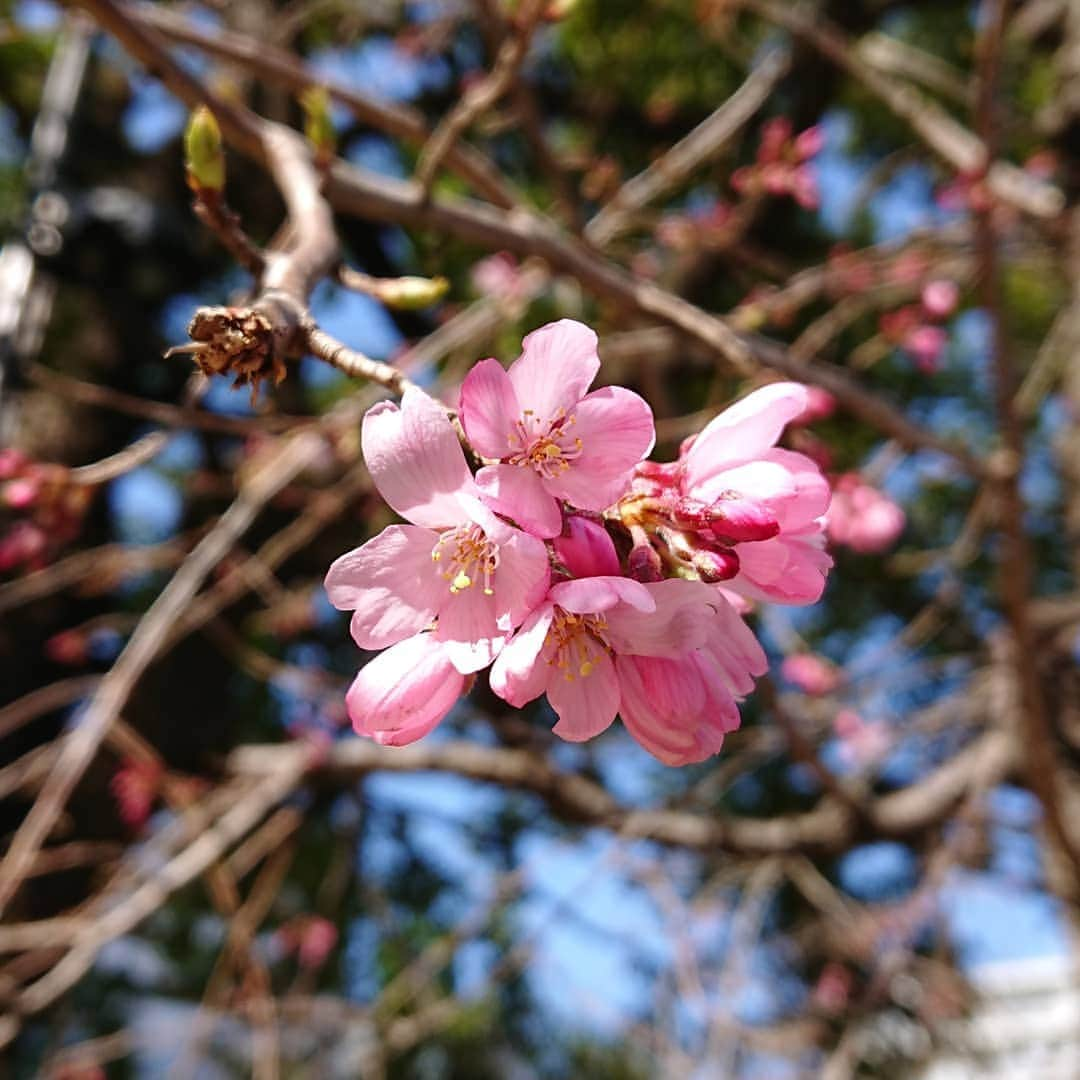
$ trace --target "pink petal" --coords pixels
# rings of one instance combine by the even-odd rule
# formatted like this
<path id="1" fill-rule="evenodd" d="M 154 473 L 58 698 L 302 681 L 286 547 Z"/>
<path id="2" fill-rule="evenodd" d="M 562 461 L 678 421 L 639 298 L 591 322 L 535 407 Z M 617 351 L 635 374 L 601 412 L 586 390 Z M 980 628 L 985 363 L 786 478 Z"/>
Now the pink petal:
<path id="1" fill-rule="evenodd" d="M 602 647 L 597 644 L 590 648 L 588 658 L 593 667 L 588 675 L 569 678 L 570 673 L 555 672 L 547 688 L 548 701 L 560 718 L 552 730 L 556 735 L 568 741 L 578 742 L 594 737 L 610 726 L 619 708 L 620 692 L 614 665 Z"/>
<path id="2" fill-rule="evenodd" d="M 832 559 L 821 547 L 821 530 L 812 525 L 800 534 L 782 536 L 759 543 L 738 544 L 735 549 L 740 559 L 740 574 L 726 584 L 753 599 L 800 605 L 817 602 L 824 590 L 828 570 L 832 565 Z"/>
<path id="3" fill-rule="evenodd" d="M 459 442 L 445 413 L 427 394 L 410 388 L 403 397 L 400 409 L 391 402 L 381 402 L 371 408 L 364 417 L 361 440 L 364 457 L 373 481 L 386 502 L 398 513 L 415 524 L 436 528 L 451 526 L 462 522 L 462 517 L 455 493 L 473 488 L 472 478 Z"/>
<path id="4" fill-rule="evenodd" d="M 607 625 L 606 636 L 616 652 L 639 655 L 677 657 L 702 644 L 706 638 L 716 603 L 716 595 L 711 587 L 701 582 L 678 579 L 667 580 L 642 585 L 650 594 L 656 606 L 652 614 L 623 605 L 606 612 Z"/>
<path id="5" fill-rule="evenodd" d="M 493 692 L 511 705 L 518 708 L 540 696 L 546 689 L 551 669 L 542 654 L 555 609 L 547 602 L 533 612 L 514 636 L 503 648 L 495 660 L 489 676 L 490 685 Z"/>
<path id="6" fill-rule="evenodd" d="M 692 653 L 679 660 L 619 656 L 616 662 L 621 691 L 620 713 L 631 735 L 649 752 L 667 765 L 684 765 L 700 761 L 719 751 L 725 733 L 739 727 L 738 706 L 706 659 Z"/>
<path id="7" fill-rule="evenodd" d="M 512 382 L 503 367 L 493 358 L 476 363 L 463 380 L 460 396 L 460 417 L 470 443 L 483 456 L 498 459 L 505 457 L 511 444 L 508 440 L 521 413 Z"/>
<path id="8" fill-rule="evenodd" d="M 421 527 L 392 525 L 362 546 L 339 557 L 331 566 L 325 578 L 325 588 L 332 604 L 342 610 L 354 610 L 351 631 L 358 645 L 366 649 L 381 649 L 419 632 L 430 624 L 443 600 L 444 588 L 433 567 L 431 552 L 439 536 L 432 531 Z"/>
<path id="9" fill-rule="evenodd" d="M 543 601 L 547 593 L 550 579 L 550 568 L 547 550 L 543 541 L 518 530 L 511 530 L 512 535 L 499 545 L 499 565 L 494 576 L 494 588 L 500 627 L 507 632 L 520 625 L 527 615 Z"/>
<path id="10" fill-rule="evenodd" d="M 490 664 L 505 642 L 506 634 L 500 630 L 496 617 L 496 598 L 484 593 L 480 585 L 474 585 L 452 596 L 440 609 L 434 635 L 436 640 L 445 643 L 447 655 L 457 670 L 465 674 L 476 672 Z"/>
<path id="11" fill-rule="evenodd" d="M 404 745 L 426 735 L 446 716 L 465 689 L 465 679 L 450 663 L 443 649 L 429 633 L 422 633 L 388 648 L 362 668 L 346 695 L 346 706 L 356 732 L 386 745 Z"/>
<path id="12" fill-rule="evenodd" d="M 651 409 L 640 396 L 622 387 L 605 387 L 586 396 L 572 411 L 576 421 L 570 431 L 581 443 L 581 455 L 570 461 L 570 468 L 544 484 L 555 497 L 564 499 L 583 509 L 600 511 L 611 505 L 629 490 L 632 469 L 651 451 L 655 441 L 655 430 Z"/>
<path id="13" fill-rule="evenodd" d="M 798 417 L 806 408 L 808 399 L 806 387 L 796 383 L 782 382 L 767 385 L 753 392 L 731 406 L 712 420 L 700 434 L 688 451 L 685 460 L 687 490 L 701 484 L 717 471 L 739 463 L 754 460 L 775 444 L 786 424 Z"/>
<path id="14" fill-rule="evenodd" d="M 484 501 L 492 510 L 515 521 L 521 528 L 538 537 L 548 538 L 556 536 L 562 529 L 563 521 L 561 508 L 555 498 L 546 491 L 538 474 L 531 468 L 508 464 L 500 464 L 482 467 L 476 475 L 476 482 Z"/>
<path id="15" fill-rule="evenodd" d="M 629 578 L 618 576 L 603 576 L 560 582 L 552 587 L 549 594 L 550 599 L 566 611 L 575 614 L 589 614 L 606 612 L 620 604 L 625 604 L 638 611 L 650 614 L 656 611 L 656 603 L 646 586 Z"/>
<path id="16" fill-rule="evenodd" d="M 599 370 L 598 342 L 595 332 L 580 322 L 565 319 L 544 326 L 525 337 L 522 344 L 522 354 L 508 370 L 521 409 L 530 409 L 542 419 L 554 419 L 561 409 L 569 413 L 586 392 Z"/>
<path id="17" fill-rule="evenodd" d="M 566 518 L 563 534 L 555 537 L 552 544 L 562 565 L 575 577 L 616 576 L 620 573 L 619 561 L 612 539 L 603 525 L 578 515 L 571 515 Z"/>
<path id="18" fill-rule="evenodd" d="M 717 594 L 713 603 L 714 616 L 709 626 L 706 641 L 701 651 L 714 662 L 728 689 L 735 695 L 745 695 L 754 689 L 754 677 L 764 674 L 768 669 L 768 661 L 763 649 L 752 631 L 728 602 Z"/>

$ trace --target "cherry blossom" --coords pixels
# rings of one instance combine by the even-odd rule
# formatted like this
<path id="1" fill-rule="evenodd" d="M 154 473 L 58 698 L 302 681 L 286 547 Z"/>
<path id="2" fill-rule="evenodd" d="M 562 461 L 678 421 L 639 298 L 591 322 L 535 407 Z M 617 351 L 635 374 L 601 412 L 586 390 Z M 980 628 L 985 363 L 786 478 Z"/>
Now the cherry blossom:
<path id="1" fill-rule="evenodd" d="M 548 585 L 548 556 L 542 541 L 503 522 L 481 502 L 462 450 L 444 411 L 422 391 L 409 389 L 400 407 L 385 401 L 368 410 L 362 426 L 362 450 L 375 485 L 388 504 L 412 524 L 389 526 L 367 543 L 335 560 L 324 581 L 329 599 L 339 609 L 352 610 L 351 633 L 361 649 L 385 649 L 434 625 L 435 640 L 446 643 L 448 657 L 461 673 L 473 672 L 489 664 L 506 638 L 543 597 Z"/>
<path id="2" fill-rule="evenodd" d="M 856 473 L 846 473 L 835 479 L 833 487 L 833 498 L 827 514 L 827 530 L 829 539 L 834 543 L 844 545 L 859 553 L 868 554 L 878 553 L 891 548 L 903 531 L 906 521 L 903 509 Z"/>
<path id="3" fill-rule="evenodd" d="M 728 577 L 728 587 L 753 599 L 796 604 L 812 603 L 820 597 L 832 560 L 824 548 L 823 517 L 829 505 L 829 486 L 817 465 L 808 456 L 775 447 L 785 426 L 805 413 L 809 403 L 806 387 L 792 383 L 774 383 L 756 390 L 714 418 L 697 437 L 684 443 L 677 462 L 657 466 L 650 462 L 638 469 L 637 489 L 643 496 L 661 499 L 660 508 L 677 528 L 685 522 L 696 530 L 693 538 L 710 550 L 705 525 L 713 538 L 712 550 L 718 561 L 725 560 L 732 572 L 712 576 L 713 581 Z M 699 513 L 698 522 L 679 518 L 680 508 Z M 694 569 L 707 570 L 699 556 Z M 656 504 L 643 503 L 646 514 Z M 734 564 L 724 551 L 734 554 Z M 665 499 L 672 510 L 663 510 Z"/>
<path id="4" fill-rule="evenodd" d="M 559 499 L 586 510 L 602 511 L 618 499 L 627 488 L 632 468 L 653 448 L 654 432 L 651 409 L 637 394 L 618 386 L 587 392 L 600 367 L 595 333 L 581 323 L 562 319 L 525 337 L 521 356 L 507 371 L 495 360 L 480 361 L 466 376 L 461 391 L 461 420 L 470 442 L 480 454 L 499 462 L 482 468 L 475 479 L 489 506 L 539 537 L 553 537 L 563 528 Z"/>

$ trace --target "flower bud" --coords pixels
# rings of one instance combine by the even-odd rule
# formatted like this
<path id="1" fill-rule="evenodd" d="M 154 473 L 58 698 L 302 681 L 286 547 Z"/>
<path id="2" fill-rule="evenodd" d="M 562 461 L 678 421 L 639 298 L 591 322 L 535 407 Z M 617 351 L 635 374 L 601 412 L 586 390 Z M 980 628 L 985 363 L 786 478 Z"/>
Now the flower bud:
<path id="1" fill-rule="evenodd" d="M 651 544 L 639 543 L 632 548 L 628 557 L 628 573 L 631 578 L 643 583 L 660 582 L 664 577 L 662 560 Z"/>
<path id="2" fill-rule="evenodd" d="M 736 553 L 729 549 L 720 549 L 712 550 L 700 549 L 693 554 L 692 565 L 702 580 L 710 584 L 731 579 L 739 573 L 739 559 Z"/>
<path id="3" fill-rule="evenodd" d="M 775 514 L 766 506 L 733 493 L 727 493 L 715 501 L 709 508 L 709 526 L 714 537 L 727 544 L 768 540 L 780 534 L 780 526 Z"/>
<path id="4" fill-rule="evenodd" d="M 301 93 L 299 100 L 304 112 L 304 131 L 315 152 L 316 161 L 324 165 L 333 157 L 336 147 L 336 134 L 331 120 L 329 95 L 325 86 L 311 86 Z"/>
<path id="5" fill-rule="evenodd" d="M 407 276 L 399 278 L 377 279 L 372 294 L 383 303 L 390 307 L 401 310 L 415 310 L 430 306 L 442 298 L 448 292 L 449 282 L 447 278 L 439 276 L 430 279 L 416 276 Z"/>
<path id="6" fill-rule="evenodd" d="M 577 515 L 573 515 L 567 518 L 564 534 L 554 538 L 551 542 L 560 561 L 574 577 L 618 576 L 620 572 L 618 557 L 612 540 L 606 529 L 600 524 Z"/>
<path id="7" fill-rule="evenodd" d="M 212 112 L 205 106 L 200 106 L 192 112 L 184 137 L 185 163 L 189 186 L 196 191 L 222 192 L 225 185 L 225 163 L 220 129 Z"/>

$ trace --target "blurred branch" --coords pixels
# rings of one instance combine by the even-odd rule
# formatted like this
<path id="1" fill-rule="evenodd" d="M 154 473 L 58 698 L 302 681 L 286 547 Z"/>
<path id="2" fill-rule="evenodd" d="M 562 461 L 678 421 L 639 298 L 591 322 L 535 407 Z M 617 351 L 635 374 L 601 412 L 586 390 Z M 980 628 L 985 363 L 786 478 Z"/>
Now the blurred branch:
<path id="1" fill-rule="evenodd" d="M 786 50 L 776 49 L 769 53 L 730 97 L 687 135 L 662 154 L 644 170 L 624 183 L 610 200 L 589 222 L 585 231 L 585 240 L 599 248 L 605 247 L 629 226 L 634 213 L 683 184 L 699 168 L 723 149 L 765 103 L 789 70 L 791 57 Z"/>

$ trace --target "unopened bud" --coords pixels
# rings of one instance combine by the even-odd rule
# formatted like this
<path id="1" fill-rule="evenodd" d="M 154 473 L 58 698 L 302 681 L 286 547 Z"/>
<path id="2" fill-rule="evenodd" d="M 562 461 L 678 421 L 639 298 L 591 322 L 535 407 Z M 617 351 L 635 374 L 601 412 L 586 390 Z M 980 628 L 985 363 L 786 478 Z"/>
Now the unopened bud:
<path id="1" fill-rule="evenodd" d="M 41 490 L 41 484 L 33 477 L 22 477 L 10 481 L 2 487 L 2 503 L 11 509 L 24 510 L 31 506 L 37 499 Z"/>
<path id="2" fill-rule="evenodd" d="M 299 100 L 304 112 L 304 133 L 314 149 L 317 161 L 321 164 L 325 164 L 333 157 L 336 146 L 336 134 L 331 120 L 329 95 L 325 86 L 311 86 L 301 93 Z"/>
<path id="3" fill-rule="evenodd" d="M 205 106 L 200 106 L 192 112 L 184 137 L 185 163 L 189 186 L 196 191 L 223 191 L 225 184 L 225 163 L 220 129 L 212 112 Z"/>
<path id="4" fill-rule="evenodd" d="M 610 536 L 603 525 L 577 515 L 572 515 L 567 519 L 563 534 L 554 538 L 551 542 L 560 561 L 574 577 L 618 576 L 620 572 L 618 557 Z"/>
<path id="5" fill-rule="evenodd" d="M 709 508 L 711 532 L 717 539 L 730 544 L 768 540 L 779 534 L 780 526 L 774 513 L 763 504 L 732 494 L 718 498 Z"/>
<path id="6" fill-rule="evenodd" d="M 642 583 L 660 582 L 664 577 L 662 560 L 656 550 L 649 544 L 642 543 L 634 546 L 631 550 L 628 557 L 628 572 L 630 577 Z"/>
<path id="7" fill-rule="evenodd" d="M 414 310 L 424 308 L 437 302 L 448 292 L 449 280 L 441 275 L 430 279 L 416 276 L 406 276 L 401 278 L 378 279 L 373 291 L 375 296 L 387 306 L 401 310 Z"/>
<path id="8" fill-rule="evenodd" d="M 728 580 L 736 576 L 739 571 L 739 559 L 736 553 L 728 548 L 718 550 L 699 550 L 694 553 L 692 564 L 702 580 L 710 584 Z"/>

